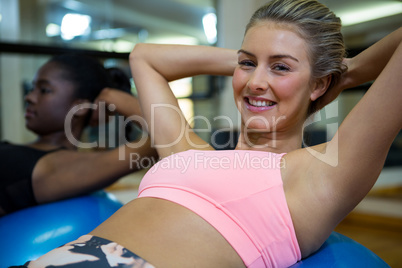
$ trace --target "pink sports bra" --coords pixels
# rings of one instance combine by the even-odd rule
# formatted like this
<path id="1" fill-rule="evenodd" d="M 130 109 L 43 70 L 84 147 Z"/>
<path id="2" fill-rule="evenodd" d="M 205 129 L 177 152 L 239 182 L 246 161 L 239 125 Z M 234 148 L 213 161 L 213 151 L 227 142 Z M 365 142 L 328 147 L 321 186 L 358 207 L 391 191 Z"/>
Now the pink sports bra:
<path id="1" fill-rule="evenodd" d="M 203 218 L 218 230 L 238 253 L 247 267 L 288 267 L 301 259 L 301 254 L 290 214 L 285 197 L 280 170 L 282 154 L 254 151 L 231 150 L 227 151 L 205 151 L 189 150 L 164 158 L 150 169 L 144 177 L 139 189 L 139 198 L 144 197 L 162 198 L 179 204 L 191 210 Z"/>

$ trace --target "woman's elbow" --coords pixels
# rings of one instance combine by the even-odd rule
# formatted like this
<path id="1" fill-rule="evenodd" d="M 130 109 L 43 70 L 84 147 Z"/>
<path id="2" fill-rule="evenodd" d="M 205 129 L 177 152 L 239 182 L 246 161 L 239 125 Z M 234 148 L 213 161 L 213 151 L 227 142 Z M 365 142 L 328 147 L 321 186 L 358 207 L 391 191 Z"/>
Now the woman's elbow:
<path id="1" fill-rule="evenodd" d="M 146 48 L 146 44 L 140 43 L 139 44 L 135 44 L 135 45 L 132 50 L 129 56 L 129 60 L 131 64 L 132 63 L 136 62 L 136 61 L 141 59 L 145 54 Z"/>

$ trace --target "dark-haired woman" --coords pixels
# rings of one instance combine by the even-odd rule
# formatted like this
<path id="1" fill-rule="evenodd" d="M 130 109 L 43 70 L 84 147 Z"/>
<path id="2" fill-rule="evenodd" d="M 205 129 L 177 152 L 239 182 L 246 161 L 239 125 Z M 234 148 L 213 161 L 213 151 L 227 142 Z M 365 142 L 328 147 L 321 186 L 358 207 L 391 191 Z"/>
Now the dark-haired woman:
<path id="1" fill-rule="evenodd" d="M 78 150 L 82 145 L 80 139 L 84 130 L 99 112 L 100 102 L 104 102 L 104 108 L 113 103 L 115 112 L 128 117 L 140 114 L 137 99 L 130 94 L 121 90 L 110 88 L 115 85 L 113 77 L 97 60 L 81 55 L 66 54 L 53 57 L 38 70 L 33 80 L 32 90 L 25 96 L 26 106 L 25 120 L 27 129 L 37 134 L 37 139 L 29 144 L 12 144 L 6 141 L 0 143 L 0 169 L 2 173 L 0 184 L 0 216 L 24 208 L 42 203 L 49 202 L 84 194 L 101 189 L 111 184 L 121 177 L 137 170 L 141 166 L 130 164 L 130 154 L 135 154 L 135 159 L 151 157 L 156 157 L 155 150 L 151 149 L 147 137 L 141 137 L 140 141 L 126 144 L 113 150 L 106 150 L 89 152 Z"/>

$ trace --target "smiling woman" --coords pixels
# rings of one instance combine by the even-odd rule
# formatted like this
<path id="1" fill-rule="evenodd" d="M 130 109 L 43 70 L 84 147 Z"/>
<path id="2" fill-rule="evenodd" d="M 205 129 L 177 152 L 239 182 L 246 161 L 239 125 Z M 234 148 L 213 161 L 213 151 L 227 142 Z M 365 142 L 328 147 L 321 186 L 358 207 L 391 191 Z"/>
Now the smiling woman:
<path id="1" fill-rule="evenodd" d="M 242 48 L 238 53 L 238 60 L 239 66 L 235 69 L 233 81 L 234 98 L 238 109 L 242 115 L 242 124 L 246 124 L 246 129 L 262 130 L 275 128 L 279 130 L 284 127 L 289 127 L 300 130 L 300 122 L 306 119 L 310 98 L 314 100 L 325 92 L 326 84 L 322 83 L 313 88 L 310 86 L 311 70 L 307 47 L 305 41 L 293 31 L 288 30 L 276 25 L 261 22 L 249 29 L 244 39 Z M 272 105 L 266 106 L 259 106 L 263 102 Z M 289 140 L 287 136 L 280 139 Z M 295 132 L 289 130 L 289 134 Z M 264 47 L 259 44 L 266 44 Z"/>

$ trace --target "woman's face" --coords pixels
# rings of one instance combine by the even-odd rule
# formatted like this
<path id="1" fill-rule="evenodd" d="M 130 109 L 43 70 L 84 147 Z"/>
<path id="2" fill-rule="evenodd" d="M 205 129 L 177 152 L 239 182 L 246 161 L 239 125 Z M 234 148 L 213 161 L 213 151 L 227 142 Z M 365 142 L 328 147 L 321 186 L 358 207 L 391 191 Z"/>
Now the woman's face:
<path id="1" fill-rule="evenodd" d="M 49 62 L 42 66 L 38 71 L 33 81 L 33 90 L 25 97 L 26 105 L 26 111 L 25 115 L 26 123 L 26 127 L 32 131 L 40 135 L 50 134 L 55 132 L 64 131 L 64 120 L 69 110 L 73 107 L 74 95 L 74 84 L 65 79 L 63 75 L 65 71 L 56 62 Z"/>
<path id="2" fill-rule="evenodd" d="M 283 131 L 297 127 L 301 127 L 306 117 L 312 91 L 311 78 L 311 68 L 307 51 L 307 42 L 289 28 L 281 27 L 271 22 L 262 22 L 249 29 L 245 36 L 241 49 L 238 54 L 238 66 L 234 72 L 233 81 L 234 96 L 236 104 L 242 116 L 242 123 L 249 129 L 265 131 Z"/>

